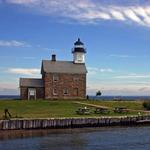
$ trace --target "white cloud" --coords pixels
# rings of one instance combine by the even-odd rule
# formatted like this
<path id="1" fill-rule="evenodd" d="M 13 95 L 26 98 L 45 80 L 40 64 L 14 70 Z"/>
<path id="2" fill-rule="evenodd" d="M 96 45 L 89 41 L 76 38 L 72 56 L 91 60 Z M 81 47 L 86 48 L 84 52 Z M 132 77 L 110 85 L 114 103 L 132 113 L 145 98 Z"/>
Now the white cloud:
<path id="1" fill-rule="evenodd" d="M 6 2 L 16 4 L 29 4 L 38 2 L 38 0 L 6 0 Z"/>
<path id="2" fill-rule="evenodd" d="M 143 78 L 149 78 L 150 80 L 150 74 L 128 74 L 126 75 L 122 75 L 114 77 L 114 78 L 119 79 L 130 79 Z"/>
<path id="3" fill-rule="evenodd" d="M 91 67 L 87 67 L 88 73 L 88 74 L 92 74 L 103 73 L 112 73 L 114 71 L 110 68 L 103 68 Z"/>
<path id="4" fill-rule="evenodd" d="M 18 89 L 19 85 L 20 84 L 8 83 L 1 83 L 0 86 L 0 95 L 18 95 L 19 93 L 19 87 Z"/>
<path id="5" fill-rule="evenodd" d="M 136 1 L 127 1 L 125 2 L 113 0 L 109 1 L 105 1 L 101 0 L 102 1 L 92 0 L 80 0 L 76 1 L 72 0 L 24 0 L 6 0 L 7 4 L 8 3 L 19 5 L 22 5 L 30 8 L 35 11 L 39 11 L 41 13 L 48 15 L 52 15 L 65 17 L 82 22 L 91 23 L 103 20 L 116 20 L 124 22 L 132 22 L 141 25 L 150 27 L 150 3 L 145 1 L 140 3 Z"/>
<path id="6" fill-rule="evenodd" d="M 96 74 L 98 69 L 96 68 L 92 70 L 95 70 L 94 78 L 91 80 L 88 79 L 87 87 L 87 93 L 90 95 L 95 95 L 96 91 L 100 90 L 102 91 L 102 95 L 121 95 L 119 96 L 128 95 L 140 95 L 138 96 L 146 95 L 150 95 L 150 75 L 149 73 L 145 74 L 132 73 L 124 74 L 122 73 L 121 75 L 116 72 L 113 73 L 113 74 L 106 76 L 106 74 L 105 74 L 99 78 L 100 73 L 96 78 L 95 74 Z"/>
<path id="7" fill-rule="evenodd" d="M 132 7 L 128 9 L 123 9 L 125 10 L 121 13 L 124 13 L 127 18 L 128 18 L 132 21 L 138 23 L 142 25 L 144 25 L 144 24 L 143 20 L 133 11 L 136 11 L 137 8 L 135 7 L 136 8 Z"/>
<path id="8" fill-rule="evenodd" d="M 39 75 L 40 73 L 40 69 L 34 68 L 30 69 L 24 68 L 12 68 L 8 69 L 8 72 L 11 73 L 16 74 L 29 75 Z"/>
<path id="9" fill-rule="evenodd" d="M 108 56 L 112 57 L 123 58 L 136 58 L 138 56 L 128 55 L 124 55 L 116 54 L 112 54 Z"/>
<path id="10" fill-rule="evenodd" d="M 110 12 L 115 19 L 125 21 L 126 19 L 122 13 L 113 9 L 111 10 L 110 11 Z"/>
<path id="11" fill-rule="evenodd" d="M 116 84 L 104 84 L 97 83 L 89 85 L 88 86 L 87 90 L 89 95 L 95 95 L 95 94 L 99 89 L 102 93 L 102 95 L 112 95 L 127 96 L 131 95 L 136 96 L 134 95 L 139 96 L 140 96 L 144 95 L 142 96 L 148 95 L 146 96 L 150 95 L 150 85 L 138 85 L 130 84 L 132 85 Z"/>
<path id="12" fill-rule="evenodd" d="M 138 56 L 134 55 L 130 55 L 120 54 L 112 54 L 107 57 L 121 58 L 149 58 L 149 56 L 147 55 L 138 55 L 140 56 L 136 55 Z"/>
<path id="13" fill-rule="evenodd" d="M 113 72 L 113 70 L 109 68 L 105 68 L 107 69 L 103 68 L 98 70 L 101 72 Z"/>
<path id="14" fill-rule="evenodd" d="M 30 46 L 24 42 L 20 41 L 12 40 L 8 41 L 4 40 L 0 40 L 0 46 L 3 47 L 25 47 Z"/>

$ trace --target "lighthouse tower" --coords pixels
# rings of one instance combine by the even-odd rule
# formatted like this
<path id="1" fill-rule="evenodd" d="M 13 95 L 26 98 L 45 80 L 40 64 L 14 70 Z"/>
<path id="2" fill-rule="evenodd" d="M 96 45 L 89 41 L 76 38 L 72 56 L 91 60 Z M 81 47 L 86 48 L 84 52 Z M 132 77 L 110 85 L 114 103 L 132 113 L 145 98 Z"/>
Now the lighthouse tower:
<path id="1" fill-rule="evenodd" d="M 85 44 L 81 42 L 79 37 L 78 40 L 74 43 L 74 47 L 72 52 L 73 54 L 73 59 L 74 63 L 78 64 L 82 64 L 85 63 L 85 55 L 86 51 L 84 45 Z"/>

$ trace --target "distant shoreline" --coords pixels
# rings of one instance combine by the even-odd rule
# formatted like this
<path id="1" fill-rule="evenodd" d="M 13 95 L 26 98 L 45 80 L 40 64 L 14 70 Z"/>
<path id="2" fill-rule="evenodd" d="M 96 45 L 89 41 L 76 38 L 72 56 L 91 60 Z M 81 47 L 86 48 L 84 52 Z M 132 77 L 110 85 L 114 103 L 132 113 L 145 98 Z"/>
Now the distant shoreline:
<path id="1" fill-rule="evenodd" d="M 120 100 L 118 99 L 123 100 L 150 100 L 150 96 L 100 96 L 96 97 L 98 96 L 93 96 L 89 95 L 89 99 L 98 100 Z M 0 100 L 9 100 L 20 99 L 20 95 L 0 95 Z"/>
<path id="2" fill-rule="evenodd" d="M 0 95 L 0 100 L 5 100 L 5 99 L 9 100 L 20 99 L 20 96 L 18 95 Z"/>

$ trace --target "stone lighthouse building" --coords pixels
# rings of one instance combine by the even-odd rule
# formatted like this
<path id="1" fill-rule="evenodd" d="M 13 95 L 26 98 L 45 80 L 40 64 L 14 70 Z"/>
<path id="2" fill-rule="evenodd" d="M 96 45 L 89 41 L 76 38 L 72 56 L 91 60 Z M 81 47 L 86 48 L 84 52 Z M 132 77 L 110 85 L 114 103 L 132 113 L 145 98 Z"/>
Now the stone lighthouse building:
<path id="1" fill-rule="evenodd" d="M 87 72 L 85 64 L 85 55 L 86 51 L 83 43 L 82 43 L 79 38 L 74 44 L 74 45 L 72 52 L 73 56 L 73 61 L 60 61 L 56 59 L 56 55 L 52 55 L 52 56 L 51 60 L 44 60 L 42 61 L 41 70 L 42 79 L 30 78 L 20 78 L 20 93 L 21 99 L 29 99 L 27 100 L 34 99 L 84 99 L 86 96 L 86 76 Z"/>

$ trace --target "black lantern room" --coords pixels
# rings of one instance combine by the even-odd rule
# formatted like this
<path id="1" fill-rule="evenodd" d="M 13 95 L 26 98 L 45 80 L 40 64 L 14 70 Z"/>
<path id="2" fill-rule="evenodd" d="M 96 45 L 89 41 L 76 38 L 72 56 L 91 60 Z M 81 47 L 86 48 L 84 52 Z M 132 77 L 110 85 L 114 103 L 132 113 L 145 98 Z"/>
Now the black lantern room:
<path id="1" fill-rule="evenodd" d="M 80 41 L 80 38 L 78 38 L 78 40 L 74 43 L 74 47 L 72 53 L 81 52 L 82 53 L 86 53 L 86 51 L 84 47 L 84 43 Z"/>

